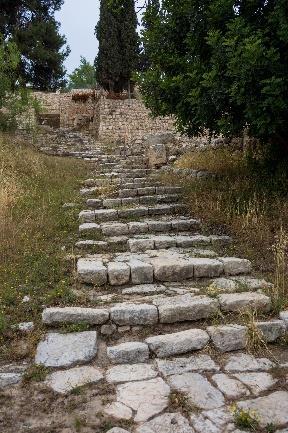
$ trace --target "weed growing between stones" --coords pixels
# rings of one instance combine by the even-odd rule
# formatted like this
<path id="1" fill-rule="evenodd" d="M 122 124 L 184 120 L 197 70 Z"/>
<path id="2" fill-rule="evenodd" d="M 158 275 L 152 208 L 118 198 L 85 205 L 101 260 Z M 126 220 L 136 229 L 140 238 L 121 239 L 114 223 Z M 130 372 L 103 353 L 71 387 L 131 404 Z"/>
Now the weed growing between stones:
<path id="1" fill-rule="evenodd" d="M 282 225 L 275 237 L 275 242 L 272 248 L 274 254 L 275 270 L 275 277 L 274 284 L 271 290 L 270 294 L 274 309 L 274 310 L 278 312 L 282 309 L 286 307 L 287 299 L 287 290 L 286 269 L 286 265 L 287 257 L 286 257 L 288 245 L 288 234 L 284 231 Z"/>
<path id="2" fill-rule="evenodd" d="M 240 429 L 248 430 L 249 431 L 256 432 L 259 426 L 259 421 L 257 415 L 254 411 L 247 411 L 243 409 L 238 409 L 237 407 L 233 407 L 232 410 L 234 418 L 235 425 Z"/>
<path id="3" fill-rule="evenodd" d="M 19 334 L 11 331 L 13 326 L 20 322 L 32 321 L 37 324 L 43 304 L 65 304 L 73 302 L 73 295 L 71 288 L 74 282 L 70 275 L 65 272 L 64 258 L 71 249 L 73 253 L 73 246 L 77 237 L 78 221 L 77 223 L 78 206 L 71 208 L 62 208 L 64 203 L 75 201 L 79 187 L 79 180 L 75 176 L 75 172 L 83 174 L 83 178 L 87 177 L 87 167 L 83 161 L 49 156 L 40 153 L 33 148 L 10 136 L 0 136 L 0 158 L 1 162 L 0 179 L 0 236 L 1 240 L 0 261 L 0 345 L 1 357 L 12 360 L 15 352 L 10 350 L 13 343 L 19 340 Z M 30 355 L 23 350 L 23 357 Z M 82 200 L 78 197 L 79 205 Z"/>
<path id="4" fill-rule="evenodd" d="M 42 365 L 38 365 L 34 364 L 29 367 L 24 374 L 23 381 L 23 385 L 24 385 L 31 382 L 41 382 L 45 380 L 50 371 L 48 368 Z"/>
<path id="5" fill-rule="evenodd" d="M 85 332 L 84 331 L 89 331 L 90 325 L 87 323 L 72 323 L 70 324 L 66 324 L 61 327 L 61 332 L 64 333 Z"/>
<path id="6" fill-rule="evenodd" d="M 183 414 L 188 416 L 192 413 L 198 412 L 198 409 L 190 403 L 188 396 L 183 393 L 178 391 L 174 391 L 170 393 L 169 400 L 169 408 L 170 406 L 172 412 L 178 411 L 180 410 Z"/>

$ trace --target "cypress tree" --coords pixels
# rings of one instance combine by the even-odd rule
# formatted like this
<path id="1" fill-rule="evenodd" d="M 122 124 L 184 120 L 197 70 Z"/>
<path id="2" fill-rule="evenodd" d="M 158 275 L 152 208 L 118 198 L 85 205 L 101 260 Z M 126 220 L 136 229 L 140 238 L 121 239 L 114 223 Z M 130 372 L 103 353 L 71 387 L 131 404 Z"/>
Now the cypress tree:
<path id="1" fill-rule="evenodd" d="M 96 27 L 96 36 L 99 42 L 99 50 L 95 61 L 97 81 L 103 88 L 111 92 L 117 93 L 130 89 L 132 75 L 137 67 L 139 54 L 137 28 L 137 19 L 134 0 L 119 0 L 115 1 L 107 0 L 101 0 L 100 7 L 100 19 Z"/>

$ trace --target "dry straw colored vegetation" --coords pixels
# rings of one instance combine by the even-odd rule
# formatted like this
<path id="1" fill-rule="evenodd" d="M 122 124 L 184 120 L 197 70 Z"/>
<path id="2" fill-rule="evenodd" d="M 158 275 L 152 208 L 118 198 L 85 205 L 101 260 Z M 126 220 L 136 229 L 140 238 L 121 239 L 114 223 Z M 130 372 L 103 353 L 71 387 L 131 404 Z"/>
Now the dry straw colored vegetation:
<path id="1" fill-rule="evenodd" d="M 172 183 L 178 182 L 182 186 L 185 201 L 193 215 L 202 219 L 205 230 L 209 233 L 223 233 L 233 236 L 233 244 L 227 248 L 226 252 L 232 255 L 239 256 L 252 260 L 254 270 L 261 276 L 266 276 L 271 282 L 275 282 L 275 288 L 272 294 L 276 309 L 288 307 L 287 262 L 288 234 L 288 188 L 287 167 L 278 165 L 276 169 L 267 168 L 260 158 L 256 160 L 239 150 L 233 152 L 229 149 L 223 148 L 192 152 L 181 157 L 176 164 L 178 168 L 187 168 L 199 170 L 207 170 L 217 175 L 206 179 L 197 180 L 183 175 L 165 175 L 167 182 Z"/>
<path id="2" fill-rule="evenodd" d="M 44 155 L 33 148 L 10 136 L 0 136 L 0 300 L 0 357 L 20 358 L 26 355 L 30 344 L 18 344 L 20 337 L 12 326 L 23 321 L 34 321 L 39 331 L 38 323 L 43 304 L 67 302 L 72 299 L 71 288 L 72 282 L 63 265 L 63 256 L 72 251 L 77 231 L 77 216 L 78 208 L 62 209 L 63 203 L 75 201 L 79 187 L 79 176 L 85 178 L 85 165 L 81 161 Z M 23 302 L 24 297 L 29 297 L 31 302 Z M 38 338 L 34 333 L 28 339 Z M 75 173 L 81 174 L 75 178 Z"/>

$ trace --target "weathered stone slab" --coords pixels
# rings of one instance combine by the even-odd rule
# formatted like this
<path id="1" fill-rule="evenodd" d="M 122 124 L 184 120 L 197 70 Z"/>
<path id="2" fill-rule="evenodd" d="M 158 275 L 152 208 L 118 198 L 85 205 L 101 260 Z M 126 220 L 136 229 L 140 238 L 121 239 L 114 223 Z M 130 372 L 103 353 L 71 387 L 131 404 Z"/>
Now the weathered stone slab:
<path id="1" fill-rule="evenodd" d="M 190 260 L 193 265 L 194 269 L 194 277 L 197 278 L 201 278 L 205 277 L 207 278 L 218 277 L 223 271 L 223 265 L 219 260 L 206 258 L 194 258 Z"/>
<path id="2" fill-rule="evenodd" d="M 269 423 L 277 427 L 284 427 L 288 422 L 288 391 L 276 391 L 267 396 L 259 397 L 255 399 L 238 402 L 237 405 L 238 407 L 247 411 L 252 411 L 257 414 L 259 421 L 259 426 L 265 428 Z"/>
<path id="3" fill-rule="evenodd" d="M 138 342 L 128 342 L 113 346 L 107 347 L 107 355 L 111 362 L 116 364 L 137 363 L 146 362 L 149 358 L 149 349 L 146 343 Z"/>
<path id="4" fill-rule="evenodd" d="M 129 265 L 131 270 L 131 278 L 132 284 L 138 284 L 153 283 L 153 267 L 151 264 L 143 262 L 139 260 L 134 259 L 129 261 Z"/>
<path id="5" fill-rule="evenodd" d="M 242 373 L 234 374 L 234 378 L 235 377 L 249 388 L 253 394 L 257 396 L 258 395 L 262 392 L 266 391 L 272 387 L 277 383 L 277 379 L 274 379 L 271 374 L 264 372 L 249 372 L 247 373 Z"/>
<path id="6" fill-rule="evenodd" d="M 224 267 L 224 273 L 227 275 L 231 275 L 248 274 L 251 272 L 252 266 L 250 261 L 246 259 L 242 259 L 233 257 L 224 257 L 218 259 L 223 263 Z"/>
<path id="7" fill-rule="evenodd" d="M 109 311 L 105 309 L 86 308 L 78 307 L 51 307 L 45 309 L 42 313 L 42 319 L 43 323 L 48 324 L 71 323 L 79 323 L 83 322 L 96 325 L 106 323 L 109 319 Z"/>
<path id="8" fill-rule="evenodd" d="M 86 202 L 87 206 L 94 209 L 101 209 L 103 204 L 102 200 L 100 199 L 88 199 Z"/>
<path id="9" fill-rule="evenodd" d="M 261 332 L 265 341 L 268 342 L 273 342 L 284 335 L 286 331 L 285 323 L 281 320 L 270 320 L 272 321 L 262 322 L 256 322 L 255 324 L 257 327 Z"/>
<path id="10" fill-rule="evenodd" d="M 101 230 L 103 235 L 108 236 L 120 236 L 129 234 L 128 225 L 124 223 L 115 222 L 112 222 L 110 223 L 105 223 L 101 224 Z"/>
<path id="11" fill-rule="evenodd" d="M 100 225 L 95 223 L 84 223 L 79 226 L 79 232 L 81 233 L 85 233 L 89 232 L 94 233 L 100 233 L 101 231 Z"/>
<path id="12" fill-rule="evenodd" d="M 287 330 L 288 328 L 288 311 L 284 311 L 280 312 L 280 316 L 279 314 L 280 319 L 284 321 L 286 325 Z"/>
<path id="13" fill-rule="evenodd" d="M 263 311 L 269 311 L 271 308 L 271 299 L 267 296 L 263 294 L 259 293 L 251 292 L 241 292 L 243 293 L 223 294 L 219 295 L 218 299 L 219 299 L 220 306 L 223 311 L 240 311 L 247 308 L 260 310 Z"/>
<path id="14" fill-rule="evenodd" d="M 95 211 L 93 210 L 84 210 L 79 213 L 79 221 L 82 223 L 91 223 L 95 222 Z"/>
<path id="15" fill-rule="evenodd" d="M 150 350 L 155 353 L 159 357 L 168 357 L 174 355 L 186 353 L 193 350 L 199 350 L 203 348 L 208 342 L 209 338 L 208 334 L 204 331 L 200 329 L 192 329 L 190 330 L 182 331 L 177 333 L 161 335 L 147 338 L 145 341 L 149 346 Z"/>
<path id="16" fill-rule="evenodd" d="M 117 401 L 122 403 L 129 407 L 136 412 L 134 420 L 136 422 L 144 422 L 161 412 L 168 407 L 169 400 L 170 388 L 160 377 L 146 381 L 134 382 L 117 386 Z"/>
<path id="17" fill-rule="evenodd" d="M 179 413 L 165 413 L 165 414 L 158 416 L 147 422 L 143 424 L 137 428 L 135 433 L 195 433 L 195 431 L 189 424 L 186 418 Z"/>
<path id="18" fill-rule="evenodd" d="M 113 209 L 101 209 L 99 210 L 95 210 L 94 212 L 95 218 L 93 219 L 97 222 L 111 221 L 118 218 L 117 210 Z"/>
<path id="19" fill-rule="evenodd" d="M 124 304 L 119 304 L 111 308 L 110 312 L 112 321 L 119 325 L 149 325 L 153 324 L 158 323 L 158 312 L 156 306 L 148 304 L 136 304 L 122 303 Z"/>
<path id="20" fill-rule="evenodd" d="M 106 379 L 108 383 L 116 383 L 138 381 L 151 379 L 157 376 L 158 374 L 153 365 L 149 364 L 135 364 L 133 365 L 121 365 L 112 367 L 107 370 L 106 375 Z"/>
<path id="21" fill-rule="evenodd" d="M 35 360 L 35 364 L 42 364 L 48 367 L 61 367 L 70 366 L 77 363 L 84 363 L 89 361 L 94 358 L 97 352 L 97 335 L 96 331 L 88 331 L 84 332 L 74 333 L 69 334 L 49 333 L 44 340 L 40 342 L 37 348 Z"/>
<path id="22" fill-rule="evenodd" d="M 85 366 L 79 367 L 63 371 L 58 371 L 53 373 L 48 376 L 45 382 L 51 388 L 56 392 L 63 394 L 70 392 L 74 388 L 86 385 L 90 383 L 96 383 L 103 379 L 103 374 L 98 368 L 89 366 Z"/>
<path id="23" fill-rule="evenodd" d="M 207 331 L 211 338 L 216 348 L 222 352 L 244 349 L 247 343 L 248 334 L 247 327 L 235 324 L 231 325 L 213 326 L 208 327 Z"/>
<path id="24" fill-rule="evenodd" d="M 152 262 L 154 269 L 154 275 L 156 280 L 161 281 L 181 281 L 187 279 L 192 278 L 194 274 L 194 270 L 193 265 L 189 260 L 184 260 L 180 258 L 175 259 L 168 257 L 159 257 L 152 260 Z"/>
<path id="25" fill-rule="evenodd" d="M 147 220 L 148 228 L 149 232 L 153 233 L 154 232 L 167 232 L 171 230 L 172 226 L 171 222 L 167 221 L 155 220 L 156 221 L 151 220 Z"/>
<path id="26" fill-rule="evenodd" d="M 119 218 L 123 218 L 138 217 L 147 216 L 148 214 L 148 208 L 146 207 L 134 207 L 136 208 L 132 208 L 124 209 L 126 208 L 121 208 L 118 210 L 118 214 Z"/>
<path id="27" fill-rule="evenodd" d="M 148 224 L 145 222 L 140 222 L 136 221 L 138 222 L 129 222 L 128 225 L 129 229 L 129 233 L 135 235 L 146 233 L 148 232 Z"/>
<path id="28" fill-rule="evenodd" d="M 266 371 L 274 367 L 275 364 L 267 358 L 256 358 L 251 355 L 243 353 L 238 354 L 230 356 L 225 366 L 225 370 L 229 372 L 256 371 Z"/>
<path id="29" fill-rule="evenodd" d="M 109 262 L 108 265 L 108 275 L 109 283 L 114 286 L 118 286 L 123 285 L 128 283 L 130 279 L 130 267 L 128 264 L 119 262 Z"/>
<path id="30" fill-rule="evenodd" d="M 0 389 L 5 387 L 14 385 L 18 383 L 22 380 L 23 373 L 9 372 L 2 372 L 4 373 L 0 373 Z"/>
<path id="31" fill-rule="evenodd" d="M 185 374 L 170 376 L 168 379 L 168 383 L 170 384 L 171 388 L 186 394 L 190 402 L 195 406 L 200 409 L 213 409 L 218 408 L 224 405 L 225 401 L 223 396 L 221 392 L 210 384 L 206 378 L 201 375 L 197 373 L 183 373 Z"/>
<path id="32" fill-rule="evenodd" d="M 160 323 L 173 323 L 185 321 L 194 321 L 210 317 L 216 313 L 219 305 L 217 300 L 204 296 L 195 296 L 188 294 L 168 298 L 161 303 L 158 304 L 159 316 Z"/>
<path id="33" fill-rule="evenodd" d="M 112 403 L 106 406 L 103 411 L 106 415 L 118 420 L 129 420 L 132 418 L 133 414 L 132 410 L 130 408 L 123 404 L 119 402 L 112 402 Z M 119 429 L 119 433 L 124 432 L 124 430 L 117 428 L 117 432 Z M 112 432 L 113 429 L 109 431 Z"/>
<path id="34" fill-rule="evenodd" d="M 122 294 L 127 295 L 147 295 L 164 293 L 167 289 L 164 285 L 150 284 L 142 284 L 144 285 L 139 285 L 125 289 L 122 290 Z"/>
<path id="35" fill-rule="evenodd" d="M 176 239 L 175 235 L 174 237 L 166 235 L 167 236 L 163 235 L 161 236 L 160 235 L 153 237 L 153 238 L 155 246 L 155 249 L 162 249 L 176 247 Z"/>
<path id="36" fill-rule="evenodd" d="M 107 268 L 104 266 L 102 261 L 82 258 L 77 261 L 77 268 L 78 278 L 81 282 L 98 286 L 105 285 L 107 282 Z"/>
<path id="37" fill-rule="evenodd" d="M 197 372 L 206 371 L 218 371 L 220 366 L 217 366 L 210 356 L 201 354 L 195 356 L 176 358 L 171 360 L 161 359 L 156 359 L 156 362 L 159 372 L 165 376 L 169 376 L 188 372 L 192 372 L 199 371 Z"/>
<path id="38" fill-rule="evenodd" d="M 246 433 L 239 430 L 235 430 L 235 426 L 233 422 L 234 421 L 232 412 L 230 408 L 226 406 L 220 408 L 204 411 L 200 414 L 196 413 L 191 413 L 190 420 L 197 433 Z"/>
<path id="39" fill-rule="evenodd" d="M 225 374 L 220 373 L 213 376 L 212 375 L 212 380 L 214 381 L 217 386 L 218 389 L 224 394 L 226 398 L 231 399 L 238 399 L 242 397 L 249 396 L 250 394 L 249 390 L 239 381 L 235 379 L 231 378 Z"/>
<path id="40" fill-rule="evenodd" d="M 128 242 L 129 250 L 132 252 L 140 252 L 152 249 L 154 249 L 154 241 L 155 240 L 147 238 L 149 239 L 129 239 Z"/>

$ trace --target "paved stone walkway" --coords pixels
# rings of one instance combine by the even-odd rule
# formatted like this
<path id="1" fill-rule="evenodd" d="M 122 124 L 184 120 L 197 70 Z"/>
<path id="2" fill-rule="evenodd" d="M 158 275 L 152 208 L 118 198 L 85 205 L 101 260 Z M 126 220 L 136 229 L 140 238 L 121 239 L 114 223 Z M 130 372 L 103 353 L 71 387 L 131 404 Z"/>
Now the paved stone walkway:
<path id="1" fill-rule="evenodd" d="M 154 178 L 155 170 L 148 169 L 146 156 L 141 152 L 135 152 L 120 146 L 115 154 L 105 153 L 105 147 L 89 152 L 78 151 L 76 156 L 84 158 L 91 166 L 91 178 L 85 182 L 80 192 L 86 205 L 79 215 L 79 239 L 75 246 L 78 256 L 75 276 L 78 282 L 77 295 L 86 295 L 91 307 L 75 306 L 44 308 L 41 319 L 47 328 L 47 334 L 37 347 L 35 363 L 54 368 L 44 383 L 57 394 L 68 395 L 73 389 L 89 384 L 95 387 L 113 387 L 113 400 L 103 406 L 103 414 L 114 426 L 108 433 L 242 433 L 248 415 L 257 421 L 257 431 L 288 433 L 288 362 L 277 360 L 268 349 L 265 356 L 254 356 L 247 351 L 250 335 L 249 325 L 238 321 L 240 312 L 250 309 L 264 315 L 271 310 L 271 300 L 268 294 L 269 283 L 253 276 L 251 263 L 243 257 L 227 257 L 220 251 L 234 239 L 213 233 L 203 235 L 197 215 L 189 215 L 181 196 L 181 188 L 162 185 Z M 280 316 L 256 321 L 253 326 L 267 344 L 275 342 L 287 334 L 288 312 L 283 311 Z M 12 386 L 20 381 L 24 372 L 2 369 L 0 373 L 0 387 Z M 56 329 L 64 324 L 90 324 L 89 330 L 63 334 Z M 125 421 L 128 428 L 118 427 Z"/>

